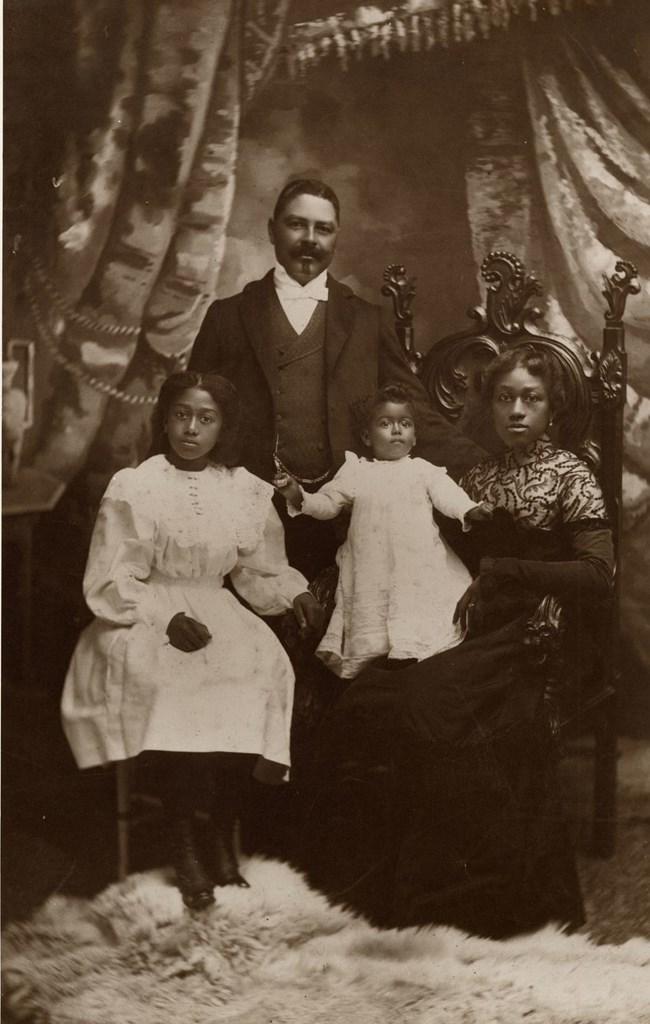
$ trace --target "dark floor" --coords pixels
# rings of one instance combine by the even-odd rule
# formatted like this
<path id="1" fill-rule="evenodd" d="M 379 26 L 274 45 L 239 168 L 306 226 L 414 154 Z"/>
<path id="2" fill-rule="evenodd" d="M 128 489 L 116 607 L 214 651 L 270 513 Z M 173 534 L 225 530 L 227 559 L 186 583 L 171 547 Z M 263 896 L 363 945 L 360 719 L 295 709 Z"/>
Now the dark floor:
<path id="1" fill-rule="evenodd" d="M 78 772 L 59 728 L 58 703 L 49 693 L 9 685 L 4 688 L 3 729 L 3 801 L 2 832 L 3 924 L 27 916 L 54 892 L 90 897 L 116 879 L 117 850 L 115 820 L 115 781 L 112 769 Z M 599 860 L 588 856 L 592 770 L 589 743 L 583 740 L 571 746 L 562 767 L 566 809 L 578 848 L 581 874 L 589 916 L 588 931 L 600 941 L 621 942 L 637 934 L 650 938 L 650 739 L 623 737 L 619 762 L 619 820 L 617 854 L 610 860 Z M 131 853 L 133 871 L 165 862 L 165 850 L 156 829 L 144 828 L 134 836 Z"/>
<path id="2" fill-rule="evenodd" d="M 566 812 L 573 830 L 587 920 L 584 930 L 599 942 L 621 943 L 638 935 L 650 939 L 650 740 L 623 736 L 619 738 L 617 842 L 614 854 L 609 860 L 590 856 L 591 821 L 590 817 L 593 779 L 590 743 L 584 739 L 578 741 L 568 750 L 560 768 Z"/>
<path id="3" fill-rule="evenodd" d="M 25 916 L 53 892 L 60 891 L 89 896 L 114 879 L 115 865 L 114 815 L 114 773 L 107 771 L 79 772 L 68 750 L 58 722 L 58 704 L 47 693 L 4 686 L 3 716 L 2 817 L 3 922 Z"/>

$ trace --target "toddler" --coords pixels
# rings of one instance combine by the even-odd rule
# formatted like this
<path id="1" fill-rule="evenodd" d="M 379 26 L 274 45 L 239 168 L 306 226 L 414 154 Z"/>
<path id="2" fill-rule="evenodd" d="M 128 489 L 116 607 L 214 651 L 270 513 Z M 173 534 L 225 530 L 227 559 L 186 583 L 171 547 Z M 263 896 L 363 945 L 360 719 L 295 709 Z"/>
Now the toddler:
<path id="1" fill-rule="evenodd" d="M 275 477 L 275 487 L 286 498 L 290 515 L 304 514 L 323 519 L 333 518 L 346 508 L 352 510 L 348 535 L 337 555 L 339 574 L 334 613 L 316 654 L 334 673 L 343 678 L 354 678 L 376 659 L 385 658 L 390 662 L 419 661 L 460 642 L 464 631 L 452 620 L 456 604 L 472 581 L 467 569 L 441 536 L 433 517 L 434 507 L 448 517 L 459 519 L 467 530 L 471 522 L 492 517 L 488 506 L 479 505 L 448 477 L 445 469 L 410 455 L 416 441 L 414 405 L 407 388 L 392 383 L 355 406 L 363 444 L 370 450 L 366 459 L 349 452 L 336 476 L 313 494 L 305 493 L 294 479 L 286 474 Z"/>

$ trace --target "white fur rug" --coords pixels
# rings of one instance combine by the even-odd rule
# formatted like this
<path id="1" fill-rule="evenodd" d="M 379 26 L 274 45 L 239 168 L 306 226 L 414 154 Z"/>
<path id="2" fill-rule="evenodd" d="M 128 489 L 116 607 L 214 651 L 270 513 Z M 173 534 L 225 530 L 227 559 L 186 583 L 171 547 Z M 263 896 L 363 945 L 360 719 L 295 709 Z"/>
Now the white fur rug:
<path id="1" fill-rule="evenodd" d="M 478 939 L 450 929 L 379 931 L 342 909 L 332 907 L 285 864 L 254 859 L 244 867 L 252 889 L 216 889 L 217 905 L 196 917 L 183 909 L 180 896 L 163 871 L 132 876 L 124 883 L 111 886 L 91 902 L 53 896 L 28 923 L 11 925 L 5 932 L 3 966 L 6 1021 L 34 1024 L 379 1024 L 629 1024 L 650 1022 L 650 941 L 638 938 L 619 946 L 597 946 L 583 936 L 567 936 L 553 928 L 502 943 Z"/>

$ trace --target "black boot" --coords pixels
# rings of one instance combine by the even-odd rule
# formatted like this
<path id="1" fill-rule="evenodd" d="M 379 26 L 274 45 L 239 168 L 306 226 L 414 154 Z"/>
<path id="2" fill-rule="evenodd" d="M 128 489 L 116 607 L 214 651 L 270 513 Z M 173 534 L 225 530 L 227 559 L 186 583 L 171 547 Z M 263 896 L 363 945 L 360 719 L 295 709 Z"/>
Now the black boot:
<path id="1" fill-rule="evenodd" d="M 240 755 L 238 760 L 232 757 L 228 763 L 223 757 L 218 771 L 215 776 L 212 798 L 212 810 L 210 818 L 210 838 L 212 854 L 213 877 L 218 886 L 234 885 L 243 888 L 249 888 L 249 884 L 239 872 L 237 857 L 235 851 L 235 827 L 244 802 L 248 786 L 248 760 L 244 760 L 244 755 Z"/>
<path id="2" fill-rule="evenodd" d="M 211 817 L 210 828 L 214 870 L 213 875 L 216 885 L 221 886 L 233 885 L 243 888 L 250 888 L 249 884 L 239 872 L 238 864 L 234 846 L 234 834 L 235 820 L 229 816 L 219 817 L 215 814 Z"/>
<path id="3" fill-rule="evenodd" d="M 171 820 L 170 825 L 173 848 L 173 863 L 176 873 L 176 881 L 185 905 L 192 910 L 204 909 L 214 903 L 213 884 L 199 859 L 195 843 L 193 823 L 190 819 L 182 818 Z"/>

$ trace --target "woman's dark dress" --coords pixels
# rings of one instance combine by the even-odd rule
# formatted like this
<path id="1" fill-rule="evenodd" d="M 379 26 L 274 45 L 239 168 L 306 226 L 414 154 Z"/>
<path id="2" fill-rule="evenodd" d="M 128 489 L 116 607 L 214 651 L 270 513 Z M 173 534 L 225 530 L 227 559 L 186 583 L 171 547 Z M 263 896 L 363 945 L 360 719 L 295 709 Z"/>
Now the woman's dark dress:
<path id="1" fill-rule="evenodd" d="M 442 923 L 496 937 L 533 929 L 551 920 L 578 926 L 584 918 L 575 867 L 559 807 L 555 769 L 556 756 L 545 698 L 546 675 L 523 642 L 526 623 L 546 592 L 561 598 L 566 614 L 563 676 L 575 689 L 588 679 L 597 648 L 594 639 L 606 613 L 611 583 L 612 549 L 601 492 L 586 465 L 570 453 L 556 450 L 545 436 L 523 453 L 506 452 L 475 467 L 461 483 L 472 498 L 499 506 L 493 521 L 471 531 L 480 574 L 482 622 L 460 646 L 399 670 L 372 669 L 355 679 L 324 722 L 319 738 L 302 861 L 313 882 L 383 925 Z"/>

